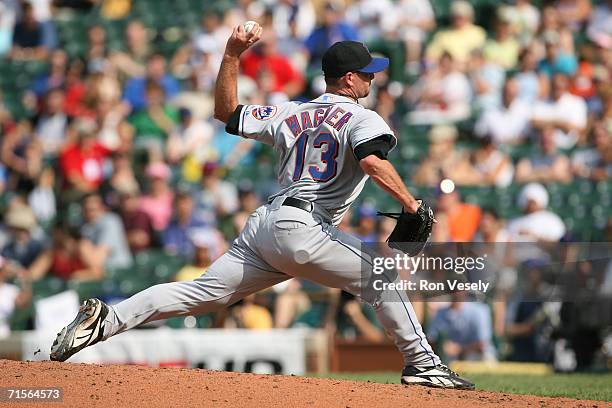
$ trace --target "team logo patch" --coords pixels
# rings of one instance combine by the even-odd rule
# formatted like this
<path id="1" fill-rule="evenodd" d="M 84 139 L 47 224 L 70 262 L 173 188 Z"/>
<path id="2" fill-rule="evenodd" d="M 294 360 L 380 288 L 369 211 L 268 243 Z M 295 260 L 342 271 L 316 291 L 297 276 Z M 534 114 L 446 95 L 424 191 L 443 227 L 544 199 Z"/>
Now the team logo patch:
<path id="1" fill-rule="evenodd" d="M 254 108 L 251 112 L 254 117 L 259 120 L 263 121 L 268 120 L 275 116 L 277 112 L 277 107 L 275 106 L 262 106 L 260 107 Z"/>

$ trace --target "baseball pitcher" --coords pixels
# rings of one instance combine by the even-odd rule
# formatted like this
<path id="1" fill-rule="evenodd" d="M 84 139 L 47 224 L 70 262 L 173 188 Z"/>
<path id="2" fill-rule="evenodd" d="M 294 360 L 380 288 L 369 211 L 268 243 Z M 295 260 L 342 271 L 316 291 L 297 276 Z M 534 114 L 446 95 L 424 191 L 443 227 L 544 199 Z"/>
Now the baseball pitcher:
<path id="1" fill-rule="evenodd" d="M 246 296 L 291 278 L 302 278 L 359 295 L 362 283 L 362 262 L 369 263 L 369 256 L 361 251 L 361 241 L 336 228 L 369 177 L 403 206 L 404 212 L 398 215 L 398 228 L 404 218 L 415 217 L 431 227 L 434 215 L 428 207 L 413 197 L 390 162 L 385 159 L 398 142 L 391 129 L 378 114 L 361 106 L 357 100 L 367 96 L 375 73 L 386 69 L 389 62 L 387 58 L 373 58 L 363 44 L 350 41 L 339 42 L 330 47 L 323 57 L 322 66 L 327 86 L 326 93 L 306 103 L 289 102 L 274 106 L 240 105 L 236 94 L 240 55 L 260 38 L 263 29 L 256 24 L 248 33 L 242 25 L 235 28 L 227 43 L 217 80 L 215 95 L 215 118 L 225 123 L 227 132 L 273 146 L 279 157 L 278 181 L 282 189 L 251 215 L 246 225 L 227 253 L 214 262 L 204 274 L 194 281 L 169 283 L 153 286 L 114 306 L 108 306 L 96 298 L 85 301 L 74 321 L 60 331 L 51 349 L 51 360 L 64 361 L 81 349 L 148 322 L 177 316 L 196 315 L 215 311 L 232 304 Z M 444 366 L 429 344 L 405 293 L 397 290 L 395 299 L 369 299 L 387 332 L 392 336 L 405 361 L 401 379 L 403 384 L 417 384 L 442 388 L 473 389 L 474 385 Z"/>

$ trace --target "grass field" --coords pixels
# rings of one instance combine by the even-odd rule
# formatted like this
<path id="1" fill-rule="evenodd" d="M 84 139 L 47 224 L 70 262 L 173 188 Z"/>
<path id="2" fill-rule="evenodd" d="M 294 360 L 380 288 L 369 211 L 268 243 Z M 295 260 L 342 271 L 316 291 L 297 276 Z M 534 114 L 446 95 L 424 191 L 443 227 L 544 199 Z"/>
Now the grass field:
<path id="1" fill-rule="evenodd" d="M 504 375 L 474 374 L 465 376 L 475 382 L 478 389 L 483 390 L 521 394 L 557 397 L 567 397 L 579 399 L 585 399 L 607 401 L 612 401 L 612 374 L 568 374 L 534 375 Z M 394 372 L 382 372 L 378 373 L 336 373 L 325 375 L 325 377 L 360 381 L 367 381 L 383 383 L 399 383 L 399 374 Z"/>

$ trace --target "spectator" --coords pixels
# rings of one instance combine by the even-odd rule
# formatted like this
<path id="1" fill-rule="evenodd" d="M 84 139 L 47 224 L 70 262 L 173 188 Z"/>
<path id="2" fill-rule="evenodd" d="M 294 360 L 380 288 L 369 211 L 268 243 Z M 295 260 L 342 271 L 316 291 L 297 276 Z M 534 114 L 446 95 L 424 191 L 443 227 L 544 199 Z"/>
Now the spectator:
<path id="1" fill-rule="evenodd" d="M 340 298 L 338 305 L 336 320 L 337 324 L 337 335 L 343 338 L 352 339 L 358 338 L 370 342 L 381 342 L 385 340 L 385 335 L 374 313 L 371 305 L 360 303 L 353 295 L 342 290 L 339 294 Z"/>
<path id="2" fill-rule="evenodd" d="M 134 111 L 143 110 L 147 105 L 148 100 L 146 92 L 148 87 L 153 82 L 163 89 L 166 101 L 177 95 L 180 90 L 179 82 L 176 79 L 166 72 L 166 61 L 163 55 L 155 53 L 149 58 L 146 65 L 146 75 L 141 77 L 134 77 L 127 81 L 124 90 L 124 100 L 128 102 Z"/>
<path id="3" fill-rule="evenodd" d="M 14 28 L 13 37 L 13 46 L 11 52 L 11 58 L 17 60 L 43 60 L 47 58 L 49 51 L 48 47 L 44 44 L 44 33 L 43 28 L 39 22 L 35 19 L 33 7 L 29 2 L 22 5 L 22 18 L 17 23 Z"/>
<path id="4" fill-rule="evenodd" d="M 273 288 L 277 295 L 274 304 L 274 327 L 282 329 L 292 327 L 300 316 L 308 312 L 311 306 L 310 299 L 303 289 L 299 279 L 293 278 L 275 285 Z"/>
<path id="5" fill-rule="evenodd" d="M 364 42 L 368 43 L 385 37 L 396 29 L 397 21 L 397 12 L 394 8 L 395 6 L 391 0 L 358 0 L 353 2 L 346 10 L 346 19 L 349 24 L 359 28 L 359 33 Z"/>
<path id="6" fill-rule="evenodd" d="M 272 20 L 274 32 L 278 35 L 279 39 L 288 37 L 293 35 L 298 39 L 303 40 L 312 32 L 315 27 L 316 21 L 316 15 L 311 0 L 281 0 L 275 6 L 272 11 L 273 15 Z"/>
<path id="7" fill-rule="evenodd" d="M 543 265 L 539 262 L 527 262 L 527 280 L 523 286 L 523 291 L 508 303 L 507 308 L 505 334 L 510 340 L 512 347 L 512 352 L 509 358 L 511 361 L 546 362 L 550 359 L 550 343 L 546 338 L 544 333 L 548 318 L 545 312 L 546 305 L 543 301 L 551 296 L 550 286 L 543 280 Z M 520 301 L 524 299 L 529 301 Z"/>
<path id="8" fill-rule="evenodd" d="M 42 149 L 46 157 L 51 158 L 57 157 L 65 142 L 65 135 L 68 125 L 69 119 L 64 110 L 65 94 L 63 90 L 59 89 L 52 89 L 46 94 L 44 108 L 37 120 L 36 133 L 41 142 Z"/>
<path id="9" fill-rule="evenodd" d="M 225 215 L 234 213 L 238 207 L 238 196 L 236 186 L 222 179 L 221 174 L 222 170 L 218 164 L 213 162 L 207 162 L 202 169 L 202 180 L 201 185 L 202 189 L 196 198 L 197 208 L 201 218 L 209 223 L 217 217 L 221 217 Z"/>
<path id="10" fill-rule="evenodd" d="M 146 89 L 146 107 L 132 115 L 130 122 L 135 131 L 135 147 L 140 148 L 145 148 L 150 151 L 163 152 L 169 136 L 175 131 L 178 120 L 178 114 L 176 110 L 165 103 L 165 94 L 163 88 L 155 82 L 147 82 Z"/>
<path id="11" fill-rule="evenodd" d="M 325 3 L 321 23 L 312 32 L 305 41 L 305 45 L 309 54 L 309 69 L 318 70 L 320 69 L 323 54 L 330 46 L 339 41 L 350 40 L 359 40 L 359 35 L 357 29 L 351 25 L 343 21 L 343 15 L 342 4 L 337 0 L 332 0 Z"/>
<path id="12" fill-rule="evenodd" d="M 138 20 L 133 20 L 126 25 L 125 34 L 125 39 L 127 47 L 127 51 L 119 51 L 112 54 L 110 59 L 115 68 L 124 76 L 128 77 L 143 77 L 146 73 L 146 69 L 145 64 L 152 52 L 146 28 L 142 22 Z"/>
<path id="13" fill-rule="evenodd" d="M 474 11 L 472 6 L 469 2 L 462 0 L 456 0 L 452 2 L 450 11 L 452 22 L 451 28 L 437 32 L 428 46 L 426 52 L 426 57 L 431 64 L 439 60 L 444 53 L 450 53 L 453 59 L 459 65 L 460 69 L 466 64 L 473 50 L 480 49 L 485 45 L 486 37 L 486 33 L 483 28 L 473 24 L 474 16 Z"/>
<path id="14" fill-rule="evenodd" d="M 478 301 L 470 301 L 465 291 L 457 291 L 452 294 L 452 301 L 450 305 L 439 310 L 433 318 L 429 326 L 427 336 L 435 344 L 436 342 L 448 361 L 461 360 L 468 360 L 487 361 L 496 360 L 494 347 L 492 341 L 492 330 L 491 313 L 487 305 Z"/>
<path id="15" fill-rule="evenodd" d="M 27 192 L 31 190 L 42 169 L 43 161 L 42 149 L 39 141 L 35 138 L 30 121 L 26 120 L 21 120 L 8 132 L 0 140 L 2 144 L 0 155 L 1 160 L 7 167 L 12 174 L 10 187 L 13 191 L 20 192 Z"/>
<path id="16" fill-rule="evenodd" d="M 95 25 L 90 27 L 87 34 L 88 35 L 87 56 L 87 68 L 88 72 L 104 72 L 110 69 L 109 53 L 110 54 L 106 41 L 107 41 L 107 33 L 105 28 L 100 25 Z"/>
<path id="17" fill-rule="evenodd" d="M 476 171 L 472 166 L 469 160 L 469 155 L 465 152 L 455 148 L 455 141 L 458 136 L 457 130 L 454 126 L 440 125 L 436 125 L 430 129 L 428 136 L 430 141 L 429 151 L 427 156 L 422 160 L 418 167 L 414 176 L 414 182 L 418 185 L 437 186 L 440 181 L 445 178 L 450 178 L 456 183 L 461 185 L 468 184 L 474 184 L 478 178 Z"/>
<path id="18" fill-rule="evenodd" d="M 574 54 L 574 42 L 572 33 L 570 29 L 561 22 L 558 10 L 554 7 L 549 5 L 544 7 L 542 13 L 542 22 L 539 29 L 537 38 L 538 42 L 546 42 L 548 39 L 557 42 L 561 52 L 572 55 Z"/>
<path id="19" fill-rule="evenodd" d="M 120 218 L 115 214 L 106 210 L 101 197 L 97 194 L 90 194 L 83 199 L 83 211 L 85 224 L 81 228 L 82 236 L 86 239 L 81 244 L 80 252 L 83 258 L 92 264 L 98 265 L 103 264 L 105 269 L 112 268 L 123 268 L 131 266 L 132 260 L 124 230 Z"/>
<path id="20" fill-rule="evenodd" d="M 260 203 L 259 199 L 250 184 L 246 186 L 239 186 L 238 195 L 238 202 L 239 202 L 237 211 L 234 213 L 232 221 L 233 228 L 232 235 L 237 236 L 242 230 L 251 214 L 259 207 Z"/>
<path id="21" fill-rule="evenodd" d="M 44 250 L 44 245 L 42 241 L 34 237 L 34 233 L 38 226 L 33 212 L 28 206 L 20 204 L 14 206 L 5 214 L 5 221 L 10 233 L 10 238 L 7 245 L 2 249 L 1 254 L 4 258 L 17 264 L 22 268 L 28 269 Z"/>
<path id="22" fill-rule="evenodd" d="M 104 259 L 88 257 L 92 253 L 87 251 L 92 244 L 82 239 L 80 232 L 76 228 L 60 223 L 54 227 L 52 234 L 52 242 L 51 247 L 44 252 L 34 263 L 30 268 L 31 278 L 35 281 L 49 275 L 59 278 L 66 281 L 71 280 L 81 281 L 100 280 L 104 277 Z"/>
<path id="23" fill-rule="evenodd" d="M 252 294 L 243 299 L 230 308 L 230 316 L 225 320 L 224 327 L 227 328 L 239 328 L 257 330 L 266 330 L 271 329 L 274 327 L 272 314 L 270 312 L 267 308 L 258 303 L 258 299 L 256 294 Z"/>
<path id="24" fill-rule="evenodd" d="M 508 233 L 503 224 L 503 222 L 497 214 L 494 209 L 483 209 L 480 222 L 478 233 L 476 240 L 479 242 L 492 243 L 503 243 L 507 242 L 509 238 Z"/>
<path id="25" fill-rule="evenodd" d="M 376 208 L 370 204 L 364 203 L 359 207 L 358 214 L 358 221 L 357 226 L 354 230 L 354 235 L 358 237 L 362 242 L 368 242 L 373 243 L 377 241 L 376 226 L 377 221 L 376 212 Z"/>
<path id="26" fill-rule="evenodd" d="M 587 109 L 585 101 L 581 98 L 573 95 L 569 93 L 569 80 L 566 75 L 558 73 L 554 75 L 552 83 L 552 97 L 549 101 L 537 103 L 534 107 L 532 119 L 532 125 L 537 129 L 541 130 L 545 127 L 553 126 L 555 142 L 558 147 L 567 148 L 574 146 L 581 137 L 587 125 Z"/>
<path id="27" fill-rule="evenodd" d="M 223 15 L 217 12 L 211 12 L 202 14 L 201 24 L 198 30 L 194 33 L 193 40 L 193 44 L 198 44 L 205 39 L 212 39 L 216 45 L 216 48 L 213 52 L 215 58 L 221 59 L 224 49 L 224 45 L 231 32 L 231 28 L 223 24 Z"/>
<path id="28" fill-rule="evenodd" d="M 519 41 L 522 46 L 526 46 L 531 43 L 537 31 L 540 24 L 540 12 L 538 8 L 534 6 L 530 0 L 516 0 L 513 5 L 507 6 L 507 9 L 513 21 L 515 30 L 518 36 Z"/>
<path id="29" fill-rule="evenodd" d="M 572 169 L 575 176 L 579 177 L 588 178 L 600 181 L 609 180 L 612 175 L 612 164 L 610 159 L 612 148 L 612 144 L 610 141 L 612 137 L 612 132 L 606 128 L 602 122 L 596 122 L 593 126 L 591 135 L 592 143 L 590 148 L 576 152 L 572 158 Z"/>
<path id="30" fill-rule="evenodd" d="M 12 39 L 16 18 L 18 13 L 19 3 L 17 0 L 7 0 L 0 3 L 0 59 L 10 53 L 12 44 Z"/>
<path id="31" fill-rule="evenodd" d="M 193 247 L 193 258 L 190 259 L 190 263 L 180 269 L 175 278 L 176 281 L 189 281 L 194 280 L 206 273 L 207 268 L 211 265 L 215 258 L 215 254 L 218 254 L 217 240 L 214 234 L 209 231 L 200 229 L 194 231 L 189 236 L 190 243 Z"/>
<path id="32" fill-rule="evenodd" d="M 580 31 L 588 20 L 591 14 L 592 9 L 591 6 L 591 0 L 556 0 L 554 5 L 558 12 L 561 22 L 568 27 L 574 32 Z"/>
<path id="33" fill-rule="evenodd" d="M 121 193 L 127 191 L 136 191 L 140 188 L 136 179 L 130 158 L 126 153 L 117 153 L 112 154 L 112 167 L 110 176 L 99 186 L 99 192 L 108 208 L 115 211 L 119 206 Z"/>
<path id="34" fill-rule="evenodd" d="M 512 17 L 509 11 L 504 8 L 499 8 L 497 14 L 497 19 L 494 27 L 494 38 L 487 40 L 484 49 L 484 56 L 486 60 L 501 67 L 506 70 L 513 68 L 517 65 L 520 46 L 519 42 L 514 38 L 512 30 Z"/>
<path id="35" fill-rule="evenodd" d="M 561 182 L 566 183 L 571 181 L 571 171 L 570 162 L 568 158 L 565 154 L 558 152 L 555 142 L 554 135 L 554 129 L 551 127 L 544 128 L 539 136 L 539 150 L 530 156 L 522 159 L 518 162 L 516 169 L 516 181 L 522 183 L 537 181 L 538 182 Z"/>
<path id="36" fill-rule="evenodd" d="M 522 210 L 524 215 L 514 219 L 508 223 L 508 232 L 512 240 L 516 242 L 557 242 L 565 235 L 566 231 L 565 225 L 558 215 L 546 210 L 549 198 L 546 190 L 541 184 L 535 183 L 531 183 L 524 186 L 519 195 L 518 204 Z"/>
<path id="37" fill-rule="evenodd" d="M 30 0 L 29 2 L 33 8 L 33 13 L 35 18 L 41 26 L 43 41 L 44 46 L 50 49 L 54 49 L 58 46 L 57 31 L 53 16 L 54 7 L 53 0 Z"/>
<path id="38" fill-rule="evenodd" d="M 557 33 L 552 32 L 547 34 L 544 39 L 545 47 L 545 58 L 539 62 L 538 68 L 540 72 L 550 77 L 558 73 L 564 74 L 571 77 L 577 70 L 577 59 L 573 53 L 566 52 L 561 48 L 559 36 Z"/>
<path id="39" fill-rule="evenodd" d="M 532 103 L 548 95 L 549 89 L 549 84 L 548 77 L 537 72 L 537 68 L 538 62 L 537 55 L 533 47 L 529 47 L 522 50 L 519 57 L 519 72 L 517 72 L 515 76 L 519 84 L 518 98 L 527 103 Z"/>
<path id="40" fill-rule="evenodd" d="M 54 50 L 50 56 L 50 64 L 49 71 L 37 76 L 30 90 L 31 90 L 38 99 L 42 98 L 50 91 L 56 89 L 63 88 L 65 84 L 68 64 L 68 56 L 65 50 Z"/>
<path id="41" fill-rule="evenodd" d="M 412 74 L 417 74 L 420 68 L 419 63 L 423 47 L 427 34 L 435 27 L 435 16 L 429 0 L 401 0 L 397 2 L 395 12 L 398 19 L 397 25 L 399 32 L 399 36 L 403 41 L 405 45 L 406 62 L 407 71 Z"/>
<path id="42" fill-rule="evenodd" d="M 505 77 L 505 72 L 503 66 L 485 59 L 482 50 L 473 50 L 470 60 L 467 64 L 467 71 L 470 78 L 474 96 L 473 109 L 480 111 L 486 107 L 495 107 L 500 105 L 501 101 L 501 95 Z"/>
<path id="43" fill-rule="evenodd" d="M 244 74 L 257 82 L 259 87 L 274 100 L 282 101 L 294 98 L 301 93 L 304 87 L 304 80 L 302 76 L 291 64 L 290 60 L 277 52 L 277 39 L 273 32 L 267 34 L 241 59 L 241 69 Z"/>
<path id="44" fill-rule="evenodd" d="M 510 145 L 517 144 L 524 141 L 527 131 L 530 118 L 530 109 L 528 104 L 519 98 L 520 86 L 519 80 L 515 77 L 511 77 L 505 80 L 503 89 L 501 106 L 488 106 L 484 111 L 475 126 L 475 133 L 481 137 L 490 136 L 495 144 L 502 145 Z"/>
<path id="45" fill-rule="evenodd" d="M 149 182 L 149 193 L 142 198 L 140 204 L 141 210 L 148 214 L 156 231 L 163 231 L 169 224 L 172 214 L 172 205 L 174 198 L 174 194 L 169 184 L 169 179 L 171 175 L 169 167 L 164 162 L 158 161 L 148 165 L 145 171 Z"/>
<path id="46" fill-rule="evenodd" d="M 46 226 L 50 226 L 56 215 L 57 211 L 57 202 L 55 192 L 55 173 L 53 167 L 47 167 L 41 172 L 36 185 L 32 191 L 28 194 L 28 203 L 39 223 L 46 227 Z"/>
<path id="47" fill-rule="evenodd" d="M 597 44 L 600 48 L 609 49 L 612 47 L 612 0 L 606 0 L 597 6 L 591 15 L 587 30 L 587 34 L 590 40 Z"/>
<path id="48" fill-rule="evenodd" d="M 203 164 L 214 156 L 214 150 L 211 145 L 214 132 L 213 126 L 208 122 L 195 118 L 192 113 L 188 108 L 180 108 L 178 112 L 179 118 L 179 125 L 176 131 L 169 137 L 167 145 L 167 155 L 170 163 L 175 164 L 182 164 L 182 175 L 185 180 L 191 182 L 198 182 L 201 176 L 201 169 Z"/>
<path id="49" fill-rule="evenodd" d="M 465 74 L 458 70 L 451 54 L 444 52 L 440 58 L 438 67 L 426 73 L 423 78 L 418 81 L 412 91 L 411 99 L 416 109 L 409 114 L 409 121 L 414 124 L 436 124 L 460 121 L 469 117 L 471 93 L 469 82 Z"/>
<path id="50" fill-rule="evenodd" d="M 195 205 L 192 197 L 189 193 L 183 192 L 176 195 L 174 202 L 174 214 L 173 218 L 162 234 L 162 241 L 164 249 L 171 254 L 179 256 L 186 260 L 192 259 L 194 251 L 194 247 L 190 236 L 199 230 L 205 228 L 206 224 L 196 217 L 194 210 Z"/>
<path id="51" fill-rule="evenodd" d="M 22 308 L 29 304 L 32 296 L 31 288 L 26 271 L 8 260 L 0 256 L 0 339 L 8 338 L 11 332 L 10 327 L 10 319 L 16 309 Z M 6 281 L 15 276 L 19 280 L 19 285 L 14 285 Z"/>
<path id="52" fill-rule="evenodd" d="M 100 186 L 103 181 L 103 166 L 106 158 L 110 152 L 96 140 L 96 127 L 95 123 L 84 119 L 80 119 L 75 124 L 73 128 L 76 133 L 76 142 L 69 144 L 60 155 L 60 166 L 68 188 L 78 193 L 89 193 L 94 191 Z"/>
<path id="53" fill-rule="evenodd" d="M 478 228 L 481 218 L 481 209 L 476 205 L 462 202 L 459 191 L 455 190 L 449 193 L 442 193 L 438 198 L 436 217 L 440 224 L 434 228 L 441 230 L 438 236 L 444 242 L 448 241 L 461 242 L 470 242 L 473 238 Z"/>
<path id="54" fill-rule="evenodd" d="M 150 216 L 140 208 L 140 197 L 137 185 L 135 186 L 124 186 L 120 192 L 120 205 L 119 209 L 130 251 L 134 254 L 150 249 L 156 245 L 156 233 Z"/>
<path id="55" fill-rule="evenodd" d="M 495 147 L 491 137 L 485 137 L 481 139 L 481 147 L 473 153 L 473 167 L 477 176 L 475 184 L 487 186 L 506 187 L 512 183 L 514 170 L 511 159 Z"/>

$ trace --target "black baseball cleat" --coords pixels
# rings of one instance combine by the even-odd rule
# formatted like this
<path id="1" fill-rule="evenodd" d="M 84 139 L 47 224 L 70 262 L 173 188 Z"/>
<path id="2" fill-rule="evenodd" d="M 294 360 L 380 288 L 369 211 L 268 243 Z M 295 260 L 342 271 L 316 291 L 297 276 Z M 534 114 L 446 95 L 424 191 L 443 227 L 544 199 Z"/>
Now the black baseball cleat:
<path id="1" fill-rule="evenodd" d="M 427 367 L 405 366 L 402 372 L 401 383 L 407 385 L 419 385 L 438 388 L 466 390 L 475 390 L 475 384 L 461 377 L 456 373 L 449 369 L 446 365 L 438 364 L 439 365 Z"/>
<path id="2" fill-rule="evenodd" d="M 103 334 L 104 320 L 108 313 L 108 305 L 97 299 L 88 299 L 80 306 L 79 311 L 75 319 L 59 333 L 51 348 L 50 359 L 53 361 L 58 361 L 63 362 L 84 348 L 99 342 L 102 338 Z"/>

